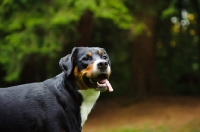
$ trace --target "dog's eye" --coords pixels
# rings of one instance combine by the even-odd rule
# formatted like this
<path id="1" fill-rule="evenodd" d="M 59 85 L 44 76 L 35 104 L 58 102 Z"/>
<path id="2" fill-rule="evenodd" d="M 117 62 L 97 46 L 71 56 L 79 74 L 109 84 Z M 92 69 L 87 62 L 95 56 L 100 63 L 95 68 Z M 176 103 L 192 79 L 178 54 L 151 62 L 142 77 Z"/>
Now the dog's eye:
<path id="1" fill-rule="evenodd" d="M 90 57 L 86 56 L 82 58 L 82 60 L 87 61 L 90 59 L 88 58 Z"/>
<path id="2" fill-rule="evenodd" d="M 106 60 L 108 57 L 104 55 L 102 58 Z"/>

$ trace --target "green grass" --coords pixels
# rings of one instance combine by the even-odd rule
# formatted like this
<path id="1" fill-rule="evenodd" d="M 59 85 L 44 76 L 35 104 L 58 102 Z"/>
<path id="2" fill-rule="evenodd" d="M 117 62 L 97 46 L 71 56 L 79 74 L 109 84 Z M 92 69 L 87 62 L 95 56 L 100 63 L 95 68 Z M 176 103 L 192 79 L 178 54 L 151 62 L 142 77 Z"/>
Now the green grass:
<path id="1" fill-rule="evenodd" d="M 97 132 L 200 132 L 200 118 L 196 118 L 191 120 L 190 121 L 183 125 L 178 125 L 178 121 L 177 124 L 171 124 L 152 126 L 148 124 L 141 126 L 128 126 L 130 125 L 124 126 L 119 126 L 118 128 L 112 129 L 108 129 L 104 128 Z M 180 120 L 181 122 L 181 119 Z"/>
<path id="2" fill-rule="evenodd" d="M 192 121 L 188 123 L 183 126 L 179 127 L 174 124 L 173 126 L 162 126 L 152 127 L 148 126 L 140 127 L 131 127 L 133 126 L 125 127 L 118 128 L 111 130 L 104 130 L 101 132 L 200 132 L 200 119 L 196 120 L 192 120 Z"/>
<path id="3" fill-rule="evenodd" d="M 200 119 L 195 119 L 197 120 L 193 120 L 188 123 L 183 127 L 181 128 L 179 132 L 200 132 Z"/>
<path id="4" fill-rule="evenodd" d="M 137 128 L 127 127 L 114 130 L 109 131 L 111 132 L 170 132 L 170 129 L 168 127 L 160 126 L 155 128 L 147 127 L 149 126 L 142 128 Z"/>

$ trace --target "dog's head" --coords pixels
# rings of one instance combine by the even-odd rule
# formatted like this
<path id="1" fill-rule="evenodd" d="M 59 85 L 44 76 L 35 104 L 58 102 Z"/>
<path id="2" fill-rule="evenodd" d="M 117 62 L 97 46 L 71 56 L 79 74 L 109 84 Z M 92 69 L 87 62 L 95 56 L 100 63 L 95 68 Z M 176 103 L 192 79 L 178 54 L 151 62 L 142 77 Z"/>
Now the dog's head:
<path id="1" fill-rule="evenodd" d="M 113 90 L 108 80 L 110 76 L 111 72 L 111 64 L 108 55 L 104 49 L 103 48 L 93 47 L 75 47 L 70 54 L 64 57 L 60 60 L 59 64 L 61 68 L 65 73 L 67 77 L 70 76 L 74 76 L 76 80 L 76 82 L 80 90 L 82 90 L 92 88 L 95 90 L 102 91 L 109 90 L 111 93 Z"/>

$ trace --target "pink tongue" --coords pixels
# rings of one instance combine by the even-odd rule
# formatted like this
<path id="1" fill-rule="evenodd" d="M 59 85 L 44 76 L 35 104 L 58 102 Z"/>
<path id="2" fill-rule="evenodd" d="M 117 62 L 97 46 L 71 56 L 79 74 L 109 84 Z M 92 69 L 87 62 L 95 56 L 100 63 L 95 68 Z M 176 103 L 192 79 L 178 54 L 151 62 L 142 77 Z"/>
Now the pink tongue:
<path id="1" fill-rule="evenodd" d="M 113 89 L 111 85 L 107 79 L 105 79 L 99 82 L 102 84 L 106 83 L 106 85 L 108 89 L 109 92 L 113 92 Z"/>

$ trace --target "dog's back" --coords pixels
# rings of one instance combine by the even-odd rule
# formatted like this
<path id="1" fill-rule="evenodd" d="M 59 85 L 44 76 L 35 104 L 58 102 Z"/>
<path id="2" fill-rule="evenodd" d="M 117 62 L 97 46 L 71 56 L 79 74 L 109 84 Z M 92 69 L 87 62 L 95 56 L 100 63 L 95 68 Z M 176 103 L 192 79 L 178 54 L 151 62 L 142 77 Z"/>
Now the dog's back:
<path id="1" fill-rule="evenodd" d="M 27 132 L 33 132 L 35 131 L 40 132 L 49 131 L 56 132 L 64 130 L 73 131 L 82 131 L 80 126 L 81 122 L 79 119 L 79 123 L 76 119 L 81 116 L 80 115 L 78 110 L 80 106 L 74 99 L 74 98 L 67 89 L 62 89 L 64 82 L 61 81 L 64 76 L 64 74 L 56 77 L 52 79 L 49 79 L 43 82 L 37 83 L 33 83 L 16 86 L 7 88 L 0 88 L 0 105 L 1 103 L 0 112 L 0 132 L 16 132 L 20 131 Z M 70 118 L 70 116 L 78 116 L 75 118 Z M 81 97 L 76 98 L 81 101 Z"/>

